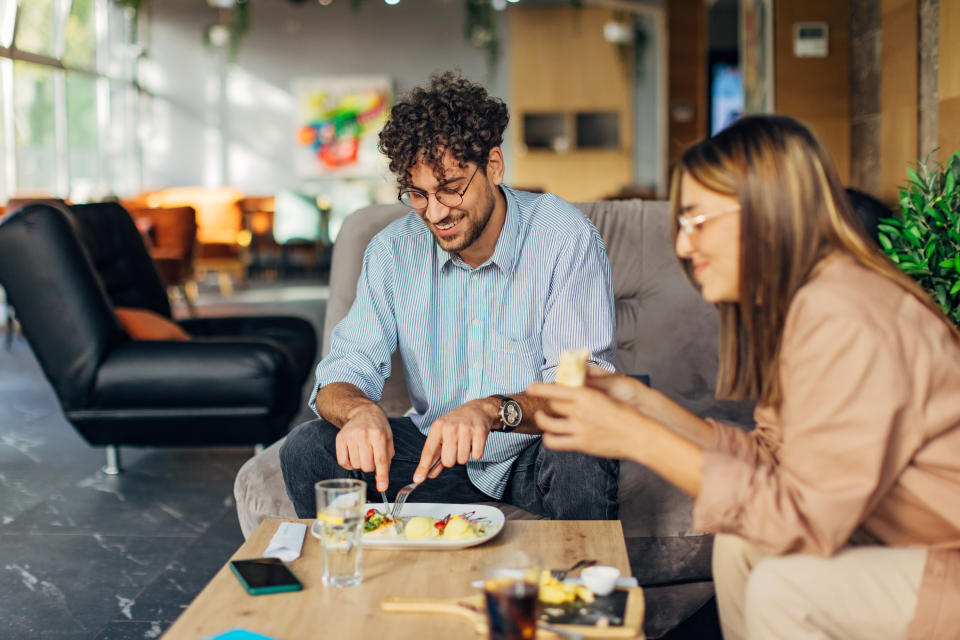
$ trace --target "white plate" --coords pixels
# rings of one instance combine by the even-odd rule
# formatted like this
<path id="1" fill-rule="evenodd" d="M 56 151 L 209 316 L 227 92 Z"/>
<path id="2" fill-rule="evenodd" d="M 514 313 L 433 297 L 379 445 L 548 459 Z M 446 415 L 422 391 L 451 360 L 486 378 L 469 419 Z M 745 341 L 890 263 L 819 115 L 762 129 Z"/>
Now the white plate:
<path id="1" fill-rule="evenodd" d="M 452 550 L 465 548 L 482 544 L 499 534 L 504 525 L 505 519 L 503 512 L 497 508 L 489 505 L 433 503 L 408 503 L 403 506 L 402 517 L 426 516 L 440 520 L 449 515 L 456 515 L 473 512 L 471 520 L 481 520 L 486 531 L 485 536 L 463 540 L 445 540 L 441 538 L 414 541 L 403 539 L 379 538 L 363 538 L 362 543 L 365 548 L 374 549 L 408 550 L 413 549 Z M 383 511 L 383 502 L 365 504 L 365 512 L 371 508 Z M 310 528 L 311 535 L 319 539 L 318 521 L 314 521 Z"/>

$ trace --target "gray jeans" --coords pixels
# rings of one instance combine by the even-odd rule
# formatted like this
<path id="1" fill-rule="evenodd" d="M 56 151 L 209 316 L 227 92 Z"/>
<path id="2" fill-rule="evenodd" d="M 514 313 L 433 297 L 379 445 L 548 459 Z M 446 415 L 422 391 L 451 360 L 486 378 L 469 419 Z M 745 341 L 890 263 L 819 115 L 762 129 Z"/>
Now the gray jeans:
<path id="1" fill-rule="evenodd" d="M 576 453 L 551 451 L 539 439 L 523 451 L 514 463 L 502 501 L 539 515 L 554 519 L 587 520 L 617 519 L 618 515 L 618 494 L 619 462 Z M 280 450 L 280 462 L 287 493 L 294 504 L 298 517 L 307 518 L 316 516 L 314 485 L 319 480 L 337 478 L 358 478 L 367 481 L 369 502 L 380 502 L 373 473 L 346 470 L 337 464 L 335 444 L 338 428 L 324 420 L 318 419 L 300 425 L 290 432 Z M 391 500 L 402 487 L 411 482 L 426 439 L 409 418 L 391 418 L 389 422 L 393 433 L 395 454 L 390 466 L 388 496 Z M 436 479 L 426 481 L 411 495 L 410 502 L 466 503 L 487 502 L 494 500 L 474 486 L 468 478 L 465 465 L 444 469 Z"/>

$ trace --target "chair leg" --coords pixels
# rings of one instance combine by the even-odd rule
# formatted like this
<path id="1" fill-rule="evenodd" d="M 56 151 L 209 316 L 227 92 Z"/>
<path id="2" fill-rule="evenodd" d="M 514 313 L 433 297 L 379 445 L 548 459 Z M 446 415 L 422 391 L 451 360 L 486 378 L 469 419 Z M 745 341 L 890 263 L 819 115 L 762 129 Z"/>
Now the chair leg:
<path id="1" fill-rule="evenodd" d="M 5 347 L 7 351 L 11 350 L 14 333 L 14 313 L 13 309 L 10 305 L 6 305 L 6 324 Z"/>
<path id="2" fill-rule="evenodd" d="M 228 297 L 232 296 L 234 288 L 231 276 L 227 271 L 221 269 L 218 272 L 218 280 L 221 296 Z"/>
<path id="3" fill-rule="evenodd" d="M 191 288 L 191 282 L 181 284 L 179 288 L 188 309 L 189 317 L 196 317 L 196 310 L 194 300 L 191 296 L 190 291 L 196 288 L 195 282 L 193 283 L 194 287 Z"/>
<path id="4" fill-rule="evenodd" d="M 184 294 L 187 299 L 192 302 L 197 300 L 199 296 L 199 291 L 198 284 L 196 279 L 191 279 L 183 285 L 184 290 Z"/>
<path id="5" fill-rule="evenodd" d="M 107 445 L 105 449 L 106 453 L 106 465 L 100 470 L 107 475 L 119 475 L 123 470 L 121 466 L 119 448 L 115 445 Z"/>

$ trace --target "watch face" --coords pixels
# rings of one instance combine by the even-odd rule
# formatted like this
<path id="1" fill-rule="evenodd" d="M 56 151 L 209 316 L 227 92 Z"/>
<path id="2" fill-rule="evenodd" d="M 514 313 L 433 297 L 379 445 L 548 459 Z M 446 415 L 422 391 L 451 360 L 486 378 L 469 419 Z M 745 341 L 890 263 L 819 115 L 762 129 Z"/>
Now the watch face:
<path id="1" fill-rule="evenodd" d="M 501 416 L 504 424 L 509 427 L 515 427 L 520 424 L 522 415 L 519 404 L 513 400 L 507 400 L 503 402 L 501 409 Z"/>

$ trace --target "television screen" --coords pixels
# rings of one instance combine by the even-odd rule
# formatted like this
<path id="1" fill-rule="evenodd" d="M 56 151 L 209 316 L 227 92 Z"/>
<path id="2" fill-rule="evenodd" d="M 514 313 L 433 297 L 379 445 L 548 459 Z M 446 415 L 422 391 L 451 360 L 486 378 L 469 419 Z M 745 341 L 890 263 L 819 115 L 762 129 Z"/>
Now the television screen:
<path id="1" fill-rule="evenodd" d="M 710 134 L 714 135 L 734 122 L 742 114 L 744 103 L 744 96 L 742 80 L 738 67 L 728 62 L 716 62 L 711 65 L 711 129 Z"/>

